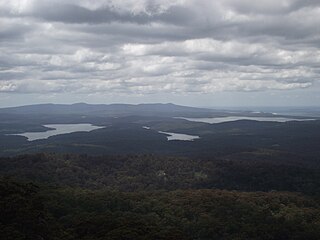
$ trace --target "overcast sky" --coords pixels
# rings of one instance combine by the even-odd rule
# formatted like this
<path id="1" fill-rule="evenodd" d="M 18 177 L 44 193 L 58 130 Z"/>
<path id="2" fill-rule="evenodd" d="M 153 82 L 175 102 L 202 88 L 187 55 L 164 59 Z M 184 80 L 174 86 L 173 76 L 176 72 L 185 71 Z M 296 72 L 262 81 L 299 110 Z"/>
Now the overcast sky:
<path id="1" fill-rule="evenodd" d="M 44 102 L 67 103 L 79 102 L 100 103 L 124 102 L 129 103 L 152 102 L 170 102 L 187 105 L 200 106 L 267 106 L 320 105 L 320 0 L 133 0 L 0 0 L 0 107 Z"/>

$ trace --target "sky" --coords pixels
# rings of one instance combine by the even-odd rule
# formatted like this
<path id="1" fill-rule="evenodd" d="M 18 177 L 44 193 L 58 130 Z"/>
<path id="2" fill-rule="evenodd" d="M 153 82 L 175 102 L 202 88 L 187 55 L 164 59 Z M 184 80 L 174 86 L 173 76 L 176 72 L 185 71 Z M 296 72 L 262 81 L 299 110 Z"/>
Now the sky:
<path id="1" fill-rule="evenodd" d="M 133 103 L 170 102 L 183 105 L 212 107 L 219 106 L 320 106 L 320 0 L 314 0 L 120 0 L 0 0 L 0 107 L 42 103 L 73 103 L 77 102 L 98 103 Z"/>

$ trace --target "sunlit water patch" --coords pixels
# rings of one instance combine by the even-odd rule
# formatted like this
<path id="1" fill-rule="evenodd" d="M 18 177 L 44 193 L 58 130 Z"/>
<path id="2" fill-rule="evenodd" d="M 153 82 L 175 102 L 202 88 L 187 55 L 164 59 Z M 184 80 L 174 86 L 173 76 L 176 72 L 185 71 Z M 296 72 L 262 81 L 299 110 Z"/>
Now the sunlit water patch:
<path id="1" fill-rule="evenodd" d="M 23 136 L 28 138 L 28 141 L 32 141 L 42 139 L 46 139 L 52 136 L 77 132 L 89 132 L 93 130 L 99 129 L 105 127 L 95 126 L 91 124 L 51 124 L 47 125 L 43 125 L 48 128 L 53 128 L 53 130 L 49 130 L 44 132 L 29 132 L 18 134 L 9 134 L 12 135 L 16 135 Z"/>
<path id="2" fill-rule="evenodd" d="M 198 136 L 183 134 L 181 134 L 169 132 L 158 131 L 159 133 L 169 135 L 168 137 L 167 135 L 167 140 L 169 141 L 174 140 L 189 141 L 193 141 L 193 140 L 201 138 Z"/>
<path id="3" fill-rule="evenodd" d="M 258 117 L 238 116 L 229 116 L 227 117 L 205 118 L 187 118 L 179 117 L 180 119 L 184 119 L 190 121 L 197 122 L 201 122 L 213 124 L 227 122 L 235 121 L 240 120 L 250 120 L 259 121 L 278 122 L 298 121 L 306 121 L 315 120 L 313 119 L 307 119 L 295 118 L 275 117 Z"/>
<path id="4" fill-rule="evenodd" d="M 187 141 L 192 141 L 196 139 L 198 139 L 201 137 L 197 136 L 185 134 L 181 134 L 175 133 L 170 132 L 158 131 L 158 133 L 167 135 L 167 140 L 170 141 L 174 140 Z M 147 126 L 146 126 L 141 127 L 147 130 L 150 130 L 151 128 Z"/>

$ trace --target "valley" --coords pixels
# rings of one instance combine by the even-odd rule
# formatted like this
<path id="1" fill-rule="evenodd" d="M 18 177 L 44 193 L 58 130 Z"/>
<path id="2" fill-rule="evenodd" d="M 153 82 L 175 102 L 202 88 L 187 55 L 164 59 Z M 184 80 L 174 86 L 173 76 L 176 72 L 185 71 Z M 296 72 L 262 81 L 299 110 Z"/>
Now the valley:
<path id="1" fill-rule="evenodd" d="M 22 239 L 26 236 L 48 239 L 87 240 L 120 239 L 206 239 L 319 239 L 320 217 L 320 120 L 315 116 L 291 116 L 243 111 L 229 111 L 184 107 L 171 104 L 133 105 L 100 105 L 77 104 L 73 105 L 40 105 L 0 109 L 0 187 L 2 216 L 0 220 L 0 236 Z"/>

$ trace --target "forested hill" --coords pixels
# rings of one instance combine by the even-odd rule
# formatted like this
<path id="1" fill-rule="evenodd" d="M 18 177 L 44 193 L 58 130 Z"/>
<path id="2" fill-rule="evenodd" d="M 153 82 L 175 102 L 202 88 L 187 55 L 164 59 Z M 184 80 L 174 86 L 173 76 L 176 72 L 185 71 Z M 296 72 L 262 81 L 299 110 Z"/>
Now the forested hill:
<path id="1" fill-rule="evenodd" d="M 191 190 L 164 192 L 123 192 L 103 190 L 90 190 L 67 188 L 48 188 L 6 180 L 0 180 L 0 190 L 1 194 L 0 203 L 1 208 L 0 225 L 0 239 L 7 239 L 22 240 L 26 239 L 69 240 L 100 240 L 109 239 L 113 240 L 132 239 L 142 240 L 157 239 L 169 240 L 216 239 L 245 240 L 249 239 L 278 240 L 296 239 L 301 240 L 318 240 L 320 235 L 319 223 L 320 219 L 320 204 L 308 197 L 293 193 L 285 193 L 275 192 L 265 193 L 261 192 L 251 193 L 216 190 Z"/>
<path id="2" fill-rule="evenodd" d="M 60 187 L 72 187 L 90 189 L 110 189 L 122 191 L 176 190 L 183 189 L 222 189 L 248 191 L 287 191 L 300 192 L 310 195 L 320 195 L 320 172 L 318 168 L 298 165 L 294 162 L 282 160 L 279 155 L 271 162 L 272 156 L 269 152 L 264 153 L 260 151 L 255 153 L 239 154 L 216 158 L 200 159 L 173 157 L 163 157 L 152 155 L 95 156 L 64 154 L 45 154 L 25 155 L 9 158 L 0 158 L 0 176 L 11 177 L 25 181 L 30 181 L 40 184 L 47 184 Z"/>
<path id="3" fill-rule="evenodd" d="M 278 163 L 251 159 L 227 158 L 195 159 L 146 155 L 106 156 L 94 157 L 83 155 L 36 154 L 19 156 L 10 158 L 0 158 L 0 239 L 64 239 L 68 240 L 139 239 L 197 239 L 201 240 L 214 239 L 258 239 L 268 240 L 289 239 L 320 239 L 320 182 L 319 169 L 298 166 L 289 162 Z"/>

